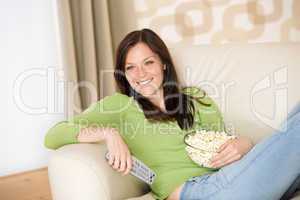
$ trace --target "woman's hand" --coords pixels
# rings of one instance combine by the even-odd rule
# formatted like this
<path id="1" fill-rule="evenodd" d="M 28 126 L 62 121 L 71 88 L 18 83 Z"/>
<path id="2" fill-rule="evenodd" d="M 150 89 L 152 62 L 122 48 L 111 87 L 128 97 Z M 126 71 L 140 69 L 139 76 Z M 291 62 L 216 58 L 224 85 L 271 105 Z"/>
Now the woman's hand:
<path id="1" fill-rule="evenodd" d="M 104 140 L 106 143 L 110 157 L 109 160 L 109 164 L 116 170 L 120 172 L 125 171 L 122 175 L 126 175 L 130 172 L 132 165 L 132 161 L 130 152 L 127 145 L 123 140 L 119 133 L 116 129 L 108 127 L 100 127 L 102 128 L 96 127 L 90 127 L 86 128 L 82 128 L 77 137 L 78 142 L 87 143 L 99 142 Z"/>
<path id="2" fill-rule="evenodd" d="M 247 153 L 250 151 L 253 146 L 253 144 L 250 139 L 242 137 L 236 137 L 238 138 L 228 140 L 228 141 L 223 144 L 218 150 L 218 154 L 213 157 L 209 165 L 213 168 L 220 168 L 231 163 L 240 159 Z"/>
<path id="3" fill-rule="evenodd" d="M 130 152 L 126 143 L 125 143 L 117 130 L 113 128 L 109 128 L 106 130 L 107 132 L 105 135 L 105 139 L 107 146 L 109 154 L 109 163 L 113 168 L 119 172 L 123 172 L 124 171 L 123 175 L 127 175 L 130 171 L 132 167 L 132 160 Z"/>

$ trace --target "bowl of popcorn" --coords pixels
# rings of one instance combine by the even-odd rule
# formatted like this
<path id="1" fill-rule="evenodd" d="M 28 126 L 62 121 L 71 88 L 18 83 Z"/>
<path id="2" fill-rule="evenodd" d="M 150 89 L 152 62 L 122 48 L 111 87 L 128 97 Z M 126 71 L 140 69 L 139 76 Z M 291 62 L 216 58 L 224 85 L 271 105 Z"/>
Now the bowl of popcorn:
<path id="1" fill-rule="evenodd" d="M 223 144 L 228 140 L 236 138 L 236 136 L 227 134 L 226 132 L 220 132 L 201 130 L 196 130 L 186 134 L 184 137 L 184 141 L 187 146 L 185 148 L 190 158 L 196 163 L 201 166 L 211 168 L 209 164 L 211 159 L 217 154 L 217 151 L 221 146 Z"/>

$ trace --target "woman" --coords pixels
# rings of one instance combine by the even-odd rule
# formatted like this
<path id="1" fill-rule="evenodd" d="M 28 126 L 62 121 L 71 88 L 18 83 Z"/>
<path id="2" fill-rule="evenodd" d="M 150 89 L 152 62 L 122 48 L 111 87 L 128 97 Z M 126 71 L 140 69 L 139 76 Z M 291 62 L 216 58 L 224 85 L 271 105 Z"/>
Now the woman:
<path id="1" fill-rule="evenodd" d="M 109 163 L 112 167 L 125 175 L 129 173 L 132 165 L 131 155 L 136 156 L 154 171 L 157 176 L 151 187 L 153 196 L 157 199 L 177 200 L 210 199 L 257 199 L 270 200 L 279 199 L 284 192 L 298 175 L 300 170 L 300 150 L 299 146 L 300 115 L 298 111 L 289 118 L 289 131 L 284 132 L 273 135 L 253 148 L 252 142 L 247 138 L 240 137 L 230 140 L 220 147 L 218 153 L 211 161 L 212 168 L 199 167 L 188 157 L 183 140 L 185 134 L 189 131 L 199 129 L 223 131 L 224 127 L 222 116 L 215 103 L 201 90 L 195 87 L 181 88 L 178 84 L 177 77 L 173 62 L 166 46 L 159 36 L 149 29 L 130 32 L 121 42 L 117 50 L 114 76 L 120 91 L 93 104 L 81 114 L 74 117 L 68 121 L 62 122 L 50 129 L 46 136 L 45 143 L 48 148 L 56 149 L 66 144 L 84 142 L 98 142 L 104 140 L 110 154 Z"/>

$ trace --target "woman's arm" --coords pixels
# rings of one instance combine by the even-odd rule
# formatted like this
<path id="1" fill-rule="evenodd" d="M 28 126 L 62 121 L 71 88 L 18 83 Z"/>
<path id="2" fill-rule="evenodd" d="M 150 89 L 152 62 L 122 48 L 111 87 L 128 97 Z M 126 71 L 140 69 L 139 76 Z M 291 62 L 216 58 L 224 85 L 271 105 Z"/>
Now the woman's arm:
<path id="1" fill-rule="evenodd" d="M 199 98 L 200 103 L 196 104 L 199 116 L 196 115 L 196 117 L 202 118 L 201 127 L 208 130 L 221 131 L 226 131 L 224 120 L 221 112 L 217 104 L 199 88 L 195 87 L 188 87 L 183 91 L 192 96 L 196 99 Z M 211 166 L 214 168 L 218 168 L 222 167 L 242 158 L 245 154 L 251 150 L 254 145 L 250 139 L 246 137 L 238 136 L 237 138 L 228 141 L 219 148 L 218 153 L 211 161 Z"/>
<path id="2" fill-rule="evenodd" d="M 102 127 L 104 128 L 86 127 L 88 128 L 82 128 L 77 135 L 77 137 L 76 138 L 79 143 L 95 143 L 99 142 L 104 141 L 106 140 L 107 134 L 110 134 L 110 131 L 111 133 L 113 128 Z"/>
<path id="3" fill-rule="evenodd" d="M 122 115 L 127 109 L 130 105 L 130 99 L 128 96 L 118 93 L 104 98 L 100 101 L 91 105 L 90 107 L 80 114 L 75 116 L 69 120 L 61 122 L 52 127 L 47 133 L 45 139 L 45 147 L 52 149 L 56 149 L 64 145 L 69 144 L 76 143 L 80 142 L 77 137 L 80 132 L 85 130 L 84 128 L 92 127 L 94 128 L 109 127 L 118 129 L 122 119 Z"/>

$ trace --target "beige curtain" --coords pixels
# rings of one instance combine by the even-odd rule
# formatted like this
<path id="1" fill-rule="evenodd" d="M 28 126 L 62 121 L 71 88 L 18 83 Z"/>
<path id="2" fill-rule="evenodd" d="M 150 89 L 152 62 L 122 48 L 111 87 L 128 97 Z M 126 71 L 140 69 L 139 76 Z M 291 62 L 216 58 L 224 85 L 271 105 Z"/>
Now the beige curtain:
<path id="1" fill-rule="evenodd" d="M 67 115 L 71 116 L 80 112 L 86 108 L 92 103 L 107 95 L 109 95 L 115 92 L 115 86 L 113 78 L 113 53 L 111 31 L 108 4 L 107 0 L 57 0 L 62 49 L 63 59 L 63 66 L 66 75 L 65 78 L 67 83 L 65 89 L 66 97 L 65 106 Z"/>

